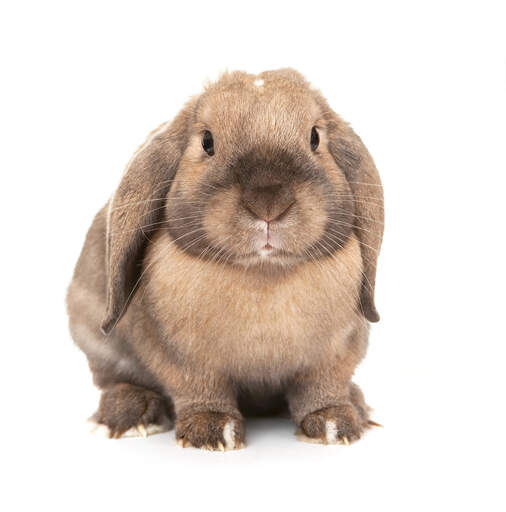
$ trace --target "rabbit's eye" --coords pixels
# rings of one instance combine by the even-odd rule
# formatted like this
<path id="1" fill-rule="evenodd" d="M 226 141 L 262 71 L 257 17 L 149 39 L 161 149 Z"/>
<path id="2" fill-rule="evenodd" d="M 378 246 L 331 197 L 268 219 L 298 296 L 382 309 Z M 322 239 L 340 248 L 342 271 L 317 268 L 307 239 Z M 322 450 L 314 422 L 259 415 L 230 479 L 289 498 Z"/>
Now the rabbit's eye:
<path id="1" fill-rule="evenodd" d="M 311 131 L 311 134 L 310 143 L 312 151 L 314 151 L 318 148 L 320 140 L 319 137 L 319 135 L 315 127 L 313 127 Z"/>
<path id="2" fill-rule="evenodd" d="M 213 137 L 211 132 L 206 130 L 203 135 L 202 140 L 202 146 L 204 150 L 209 156 L 213 156 L 214 154 L 214 144 Z"/>

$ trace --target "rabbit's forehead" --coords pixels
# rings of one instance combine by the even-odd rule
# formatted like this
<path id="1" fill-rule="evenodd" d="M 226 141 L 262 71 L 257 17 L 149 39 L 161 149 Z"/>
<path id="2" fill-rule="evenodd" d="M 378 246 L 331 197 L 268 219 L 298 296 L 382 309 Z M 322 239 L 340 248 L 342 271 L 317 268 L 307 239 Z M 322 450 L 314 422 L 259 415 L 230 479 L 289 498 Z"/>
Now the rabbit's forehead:
<path id="1" fill-rule="evenodd" d="M 203 97 L 197 113 L 197 121 L 205 125 L 211 130 L 236 133 L 245 131 L 268 132 L 283 130 L 298 131 L 298 129 L 306 130 L 308 126 L 313 124 L 323 115 L 311 94 L 304 90 L 284 90 L 278 86 L 269 90 L 261 79 L 255 79 L 260 85 L 253 85 L 249 90 L 230 90 L 207 94 Z"/>

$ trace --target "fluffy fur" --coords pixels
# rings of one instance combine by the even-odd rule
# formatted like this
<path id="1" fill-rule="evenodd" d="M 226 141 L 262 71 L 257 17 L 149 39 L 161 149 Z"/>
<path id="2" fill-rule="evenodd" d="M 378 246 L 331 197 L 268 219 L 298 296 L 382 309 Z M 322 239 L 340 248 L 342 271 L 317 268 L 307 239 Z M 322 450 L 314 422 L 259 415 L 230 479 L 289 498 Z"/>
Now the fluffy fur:
<path id="1" fill-rule="evenodd" d="M 148 425 L 167 425 L 174 416 L 176 435 L 183 445 L 226 450 L 242 446 L 244 435 L 243 412 L 272 412 L 286 404 L 304 436 L 325 442 L 358 440 L 369 419 L 362 393 L 351 380 L 355 368 L 366 353 L 369 321 L 379 320 L 374 303 L 376 263 L 383 232 L 383 195 L 378 173 L 363 143 L 347 124 L 332 111 L 322 96 L 294 70 L 277 70 L 255 75 L 239 72 L 226 74 L 188 103 L 172 123 L 166 123 L 152 133 L 131 160 L 115 194 L 96 217 L 90 229 L 68 293 L 71 335 L 87 356 L 95 382 L 104 392 L 94 421 L 107 426 L 112 437 Z M 213 151 L 203 150 L 204 133 L 212 133 Z M 313 127 L 318 133 L 319 147 L 311 146 Z"/>

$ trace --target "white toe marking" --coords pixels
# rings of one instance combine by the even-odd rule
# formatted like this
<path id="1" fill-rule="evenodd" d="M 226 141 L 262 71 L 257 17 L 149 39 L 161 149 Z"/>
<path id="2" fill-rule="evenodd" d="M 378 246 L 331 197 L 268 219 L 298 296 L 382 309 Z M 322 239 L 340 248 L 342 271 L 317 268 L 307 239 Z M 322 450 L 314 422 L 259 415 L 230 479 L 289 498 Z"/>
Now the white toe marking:
<path id="1" fill-rule="evenodd" d="M 170 430 L 170 426 L 167 422 L 167 424 L 150 424 L 146 427 L 148 436 L 149 435 L 156 434 L 166 432 Z"/>
<path id="2" fill-rule="evenodd" d="M 127 438 L 130 437 L 140 437 L 141 434 L 140 433 L 137 429 L 136 427 L 133 427 L 123 433 L 121 437 Z"/>
<path id="3" fill-rule="evenodd" d="M 338 435 L 337 427 L 335 421 L 331 420 L 327 420 L 325 424 L 326 430 L 326 442 L 329 444 L 336 444 L 337 442 L 337 433 Z"/>
<path id="4" fill-rule="evenodd" d="M 95 421 L 91 420 L 87 420 L 86 422 L 86 426 L 89 432 L 92 433 L 97 429 L 98 425 Z"/>
<path id="5" fill-rule="evenodd" d="M 168 431 L 170 428 L 170 424 L 150 424 L 145 427 L 141 426 L 131 428 L 122 434 L 120 437 L 124 438 L 133 437 L 146 437 L 150 435 L 156 434 Z M 110 437 L 110 430 L 106 425 L 95 422 L 91 420 L 87 422 L 90 433 L 92 433 L 108 438 Z"/>
<path id="6" fill-rule="evenodd" d="M 95 422 L 96 421 L 89 420 L 87 423 L 89 430 L 89 432 L 99 436 L 109 438 L 110 434 L 110 430 L 109 429 L 106 425 Z"/>
<path id="7" fill-rule="evenodd" d="M 225 425 L 223 431 L 223 437 L 225 441 L 225 449 L 227 450 L 231 450 L 235 448 L 235 437 L 234 422 L 232 421 L 228 421 Z"/>
<path id="8" fill-rule="evenodd" d="M 121 437 L 146 437 L 155 434 L 165 432 L 169 430 L 169 425 L 152 424 L 148 424 L 145 428 L 145 436 L 142 429 L 138 427 L 133 427 L 124 433 Z"/>
<path id="9" fill-rule="evenodd" d="M 260 78 L 258 78 L 254 80 L 254 84 L 255 86 L 260 87 L 264 85 L 264 80 Z"/>

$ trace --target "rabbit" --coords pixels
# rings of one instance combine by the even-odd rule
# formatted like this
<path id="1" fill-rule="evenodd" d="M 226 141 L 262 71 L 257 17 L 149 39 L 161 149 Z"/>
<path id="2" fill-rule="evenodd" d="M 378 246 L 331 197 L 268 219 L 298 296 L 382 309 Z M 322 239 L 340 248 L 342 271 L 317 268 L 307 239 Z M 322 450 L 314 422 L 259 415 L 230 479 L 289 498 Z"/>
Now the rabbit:
<path id="1" fill-rule="evenodd" d="M 366 353 L 370 323 L 380 320 L 374 301 L 376 266 L 383 234 L 383 189 L 374 163 L 363 143 L 347 123 L 331 110 L 324 97 L 295 70 L 282 69 L 254 75 L 243 72 L 227 72 L 188 102 L 174 120 L 155 129 L 131 159 L 114 194 L 96 216 L 87 235 L 67 295 L 70 330 L 75 343 L 85 352 L 95 384 L 101 389 L 101 400 L 92 421 L 112 438 L 163 431 L 173 427 L 180 445 L 213 450 L 229 450 L 243 447 L 245 438 L 244 415 L 275 412 L 286 406 L 300 435 L 313 442 L 347 444 L 358 439 L 372 423 L 361 389 L 352 381 L 353 372 Z"/>

